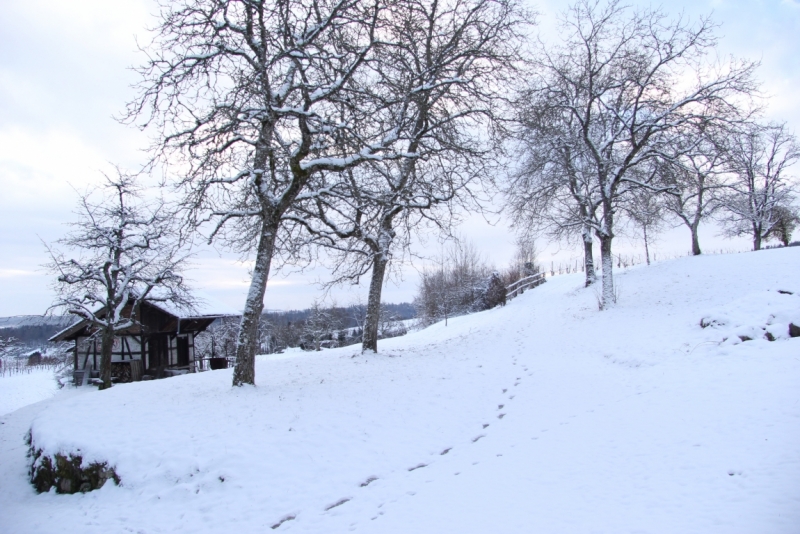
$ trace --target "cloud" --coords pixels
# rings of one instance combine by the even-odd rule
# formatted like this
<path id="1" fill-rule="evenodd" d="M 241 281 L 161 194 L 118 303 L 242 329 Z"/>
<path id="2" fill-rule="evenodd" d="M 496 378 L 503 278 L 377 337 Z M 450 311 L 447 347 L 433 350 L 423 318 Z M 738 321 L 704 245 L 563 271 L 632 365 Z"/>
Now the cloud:
<path id="1" fill-rule="evenodd" d="M 0 278 L 15 278 L 33 276 L 37 276 L 41 274 L 34 271 L 23 270 L 17 269 L 4 269 L 0 268 Z"/>

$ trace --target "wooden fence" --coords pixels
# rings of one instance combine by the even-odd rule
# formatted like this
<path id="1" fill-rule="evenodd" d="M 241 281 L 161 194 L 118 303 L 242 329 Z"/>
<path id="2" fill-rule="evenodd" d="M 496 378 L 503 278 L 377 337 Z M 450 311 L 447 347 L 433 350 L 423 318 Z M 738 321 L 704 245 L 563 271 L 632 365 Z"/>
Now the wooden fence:
<path id="1" fill-rule="evenodd" d="M 521 279 L 513 283 L 506 287 L 506 299 L 509 300 L 523 293 L 526 289 L 533 288 L 544 283 L 545 281 L 545 273 L 541 272 Z"/>

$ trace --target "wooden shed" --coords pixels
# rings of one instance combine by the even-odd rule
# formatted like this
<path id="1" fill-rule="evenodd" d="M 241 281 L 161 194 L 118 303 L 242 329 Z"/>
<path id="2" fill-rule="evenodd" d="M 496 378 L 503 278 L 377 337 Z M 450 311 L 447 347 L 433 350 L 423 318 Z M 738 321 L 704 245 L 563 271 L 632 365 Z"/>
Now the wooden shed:
<path id="1" fill-rule="evenodd" d="M 140 307 L 138 324 L 127 330 L 120 332 L 114 339 L 111 370 L 113 382 L 128 382 L 151 378 L 160 378 L 203 370 L 202 362 L 195 358 L 194 342 L 195 336 L 203 331 L 218 318 L 234 315 L 230 313 L 201 313 L 179 309 L 162 303 L 155 303 L 144 301 Z M 50 342 L 74 341 L 74 381 L 76 385 L 86 384 L 93 378 L 99 377 L 101 354 L 101 342 L 98 329 L 85 320 L 81 320 L 51 337 Z M 122 314 L 130 314 L 131 310 L 129 305 Z"/>

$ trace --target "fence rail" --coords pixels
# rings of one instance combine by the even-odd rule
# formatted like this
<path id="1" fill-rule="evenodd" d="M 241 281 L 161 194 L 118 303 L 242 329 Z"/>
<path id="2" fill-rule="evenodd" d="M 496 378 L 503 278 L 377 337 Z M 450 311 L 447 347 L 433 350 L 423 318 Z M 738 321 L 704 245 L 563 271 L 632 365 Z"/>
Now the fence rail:
<path id="1" fill-rule="evenodd" d="M 545 273 L 541 272 L 521 279 L 513 283 L 506 287 L 506 299 L 509 300 L 523 293 L 527 289 L 535 287 L 545 282 Z"/>

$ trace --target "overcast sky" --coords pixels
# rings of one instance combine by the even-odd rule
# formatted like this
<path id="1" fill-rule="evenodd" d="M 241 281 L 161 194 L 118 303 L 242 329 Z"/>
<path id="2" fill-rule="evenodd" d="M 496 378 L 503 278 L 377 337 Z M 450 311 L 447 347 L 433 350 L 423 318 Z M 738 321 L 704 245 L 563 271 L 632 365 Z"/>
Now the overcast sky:
<path id="1" fill-rule="evenodd" d="M 146 135 L 114 120 L 134 94 L 130 87 L 137 77 L 129 68 L 143 61 L 136 48 L 136 38 L 146 42 L 148 26 L 154 25 L 155 4 L 146 0 L 0 0 L 0 213 L 0 316 L 43 313 L 52 300 L 51 277 L 40 267 L 47 259 L 42 241 L 52 242 L 66 232 L 65 222 L 72 219 L 77 193 L 97 184 L 111 163 L 134 169 L 145 160 Z M 788 121 L 795 131 L 800 123 L 800 3 L 794 0 L 676 1 L 663 4 L 667 11 L 694 17 L 713 12 L 713 20 L 720 24 L 720 53 L 762 61 L 758 75 L 766 92 L 771 95 L 767 118 Z M 237 309 L 242 308 L 247 285 L 247 264 L 240 263 L 234 255 L 209 250 L 199 253 L 189 274 L 197 288 Z M 311 272 L 277 277 L 270 281 L 265 306 L 270 309 L 293 309 L 307 307 L 321 291 L 312 282 L 325 277 L 325 270 L 317 269 Z M 502 219 L 493 226 L 475 217 L 461 230 L 494 265 L 503 266 L 513 254 L 513 236 Z M 387 285 L 384 301 L 411 301 L 418 275 L 413 268 L 405 268 L 402 282 Z M 662 255 L 679 254 L 688 248 L 685 233 L 680 229 L 664 234 L 656 246 Z M 544 37 L 552 34 L 553 16 L 569 2 L 552 0 L 535 4 Z M 541 243 L 544 262 L 577 258 L 577 250 Z M 705 248 L 745 249 L 748 241 L 726 242 L 716 237 L 713 228 L 703 234 Z M 367 288 L 346 288 L 336 293 L 338 304 L 347 304 Z M 636 240 L 622 238 L 618 244 L 620 249 L 634 253 L 642 247 Z M 436 249 L 435 239 L 425 249 Z"/>

